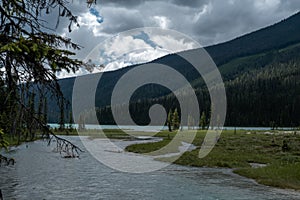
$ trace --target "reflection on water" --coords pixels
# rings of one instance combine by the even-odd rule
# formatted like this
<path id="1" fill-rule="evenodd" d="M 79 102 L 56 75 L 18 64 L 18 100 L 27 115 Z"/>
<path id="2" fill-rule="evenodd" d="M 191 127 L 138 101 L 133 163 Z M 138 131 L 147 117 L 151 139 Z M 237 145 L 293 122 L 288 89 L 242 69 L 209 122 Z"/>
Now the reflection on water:
<path id="1" fill-rule="evenodd" d="M 256 184 L 254 181 L 232 174 L 231 170 L 227 169 L 192 168 L 173 165 L 155 172 L 143 174 L 131 174 L 119 172 L 111 169 L 98 162 L 90 154 L 86 152 L 81 155 L 80 159 L 63 159 L 57 153 L 53 153 L 51 147 L 47 147 L 46 142 L 38 141 L 30 144 L 20 146 L 17 151 L 12 152 L 10 156 L 13 156 L 17 161 L 16 166 L 4 167 L 0 167 L 0 186 L 5 199 L 110 199 L 206 199 L 204 200 L 216 199 L 300 199 L 300 193 L 288 190 L 277 189 Z M 71 140 L 82 146 L 78 137 L 72 137 Z M 111 153 L 111 157 L 118 154 Z"/>

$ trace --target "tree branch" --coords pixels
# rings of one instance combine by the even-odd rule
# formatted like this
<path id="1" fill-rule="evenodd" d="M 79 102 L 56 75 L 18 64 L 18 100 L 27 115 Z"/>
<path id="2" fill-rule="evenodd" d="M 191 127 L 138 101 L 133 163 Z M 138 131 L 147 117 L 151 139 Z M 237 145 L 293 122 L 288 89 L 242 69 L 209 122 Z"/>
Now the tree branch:
<path id="1" fill-rule="evenodd" d="M 56 151 L 57 150 L 62 156 L 63 152 L 65 154 L 64 157 L 67 158 L 75 158 L 79 157 L 79 153 L 84 151 L 76 145 L 69 141 L 63 138 L 57 136 L 49 127 L 49 126 L 42 122 L 36 117 L 33 115 L 32 117 L 35 122 L 43 129 L 43 133 L 42 138 L 46 138 L 48 141 L 48 145 L 50 145 L 55 139 L 57 143 Z M 20 105 L 26 110 L 28 111 L 29 110 L 23 103 L 19 101 Z"/>

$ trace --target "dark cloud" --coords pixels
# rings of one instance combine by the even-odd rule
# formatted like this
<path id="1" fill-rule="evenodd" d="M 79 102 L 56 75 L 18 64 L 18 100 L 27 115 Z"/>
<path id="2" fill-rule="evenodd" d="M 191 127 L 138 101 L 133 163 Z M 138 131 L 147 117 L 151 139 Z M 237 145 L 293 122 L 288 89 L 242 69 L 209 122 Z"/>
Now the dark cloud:
<path id="1" fill-rule="evenodd" d="M 109 4 L 118 4 L 130 6 L 135 6 L 145 1 L 143 0 L 104 0 L 100 2 L 104 5 Z"/>
<path id="2" fill-rule="evenodd" d="M 284 5 L 287 1 L 273 0 L 260 1 L 246 0 L 241 1 L 225 1 L 221 4 L 220 1 L 213 1 L 209 4 L 210 10 L 205 14 L 201 15 L 195 23 L 191 32 L 198 38 L 207 38 L 207 41 L 203 41 L 207 45 L 213 43 L 217 43 L 229 40 L 241 35 L 248 33 L 275 23 L 295 13 L 300 7 L 295 5 L 290 7 Z"/>
<path id="3" fill-rule="evenodd" d="M 195 8 L 196 7 L 201 7 L 203 5 L 208 3 L 210 1 L 208 0 L 172 0 L 171 2 L 180 6 L 186 6 Z"/>
<path id="4" fill-rule="evenodd" d="M 141 4 L 145 3 L 147 1 L 156 1 L 154 0 L 103 0 L 98 3 L 104 6 L 111 6 L 120 7 L 118 6 L 124 7 L 131 8 L 139 6 Z"/>
<path id="5" fill-rule="evenodd" d="M 111 34 L 115 34 L 135 28 L 143 27 L 144 23 L 141 19 L 143 16 L 139 11 L 122 8 L 117 8 L 113 9 L 112 7 L 105 8 L 105 6 L 102 10 L 102 14 L 104 18 L 104 21 L 101 28 L 102 28 L 103 33 Z"/>
<path id="6" fill-rule="evenodd" d="M 153 2 L 157 1 L 164 2 L 170 4 L 176 4 L 180 6 L 197 7 L 202 5 L 208 2 L 210 0 L 166 0 L 162 1 L 158 0 L 104 0 L 100 2 L 100 3 L 105 6 L 107 5 L 111 5 L 127 7 L 132 8 L 132 7 L 136 7 L 147 2 Z"/>
<path id="7" fill-rule="evenodd" d="M 204 46 L 229 40 L 241 35 L 277 22 L 297 12 L 300 8 L 300 0 L 196 0 L 133 0 L 100 0 L 95 7 L 105 19 L 101 25 L 87 24 L 82 24 L 81 28 L 69 34 L 66 28 L 68 24 L 68 20 L 61 20 L 60 25 L 56 32 L 70 37 L 80 44 L 84 46 L 84 50 L 80 52 L 79 57 L 85 57 L 85 54 L 102 40 L 110 35 L 114 35 L 120 32 L 135 28 L 151 26 L 158 26 L 175 30 L 186 34 L 199 42 Z M 80 0 L 75 0 L 69 5 L 76 15 L 81 16 L 83 20 L 89 20 L 87 13 L 89 12 L 87 6 Z M 53 28 L 56 22 L 54 17 L 50 15 L 44 17 Z"/>

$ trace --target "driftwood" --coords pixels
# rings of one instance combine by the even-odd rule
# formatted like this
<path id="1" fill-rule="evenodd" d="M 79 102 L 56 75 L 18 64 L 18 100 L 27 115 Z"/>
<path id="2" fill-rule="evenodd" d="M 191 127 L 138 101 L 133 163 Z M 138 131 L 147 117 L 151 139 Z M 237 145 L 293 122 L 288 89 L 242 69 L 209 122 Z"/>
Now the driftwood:
<path id="1" fill-rule="evenodd" d="M 80 152 L 84 152 L 83 150 L 71 142 L 54 134 L 52 130 L 51 130 L 49 126 L 42 123 L 37 120 L 37 121 L 41 127 L 42 127 L 43 131 L 42 139 L 44 139 L 48 140 L 48 146 L 50 146 L 52 142 L 56 141 L 56 151 L 60 153 L 64 158 L 78 158 Z"/>
<path id="2" fill-rule="evenodd" d="M 51 142 L 56 141 L 56 151 L 60 153 L 64 158 L 78 158 L 79 156 L 79 152 L 84 152 L 80 148 L 69 141 L 65 139 L 59 137 L 52 133 L 51 129 L 51 135 L 48 139 L 48 145 L 52 144 L 51 143 Z"/>
<path id="3" fill-rule="evenodd" d="M 84 152 L 80 148 L 71 142 L 54 134 L 54 133 L 47 124 L 41 121 L 34 115 L 32 115 L 32 121 L 36 123 L 43 134 L 42 135 L 42 139 L 46 139 L 48 142 L 48 147 L 52 142 L 56 141 L 56 151 L 60 153 L 64 158 L 78 158 L 80 152 Z M 4 166 L 13 165 L 15 164 L 15 160 L 13 158 L 9 158 L 4 156 L 0 154 L 0 166 Z M 24 109 L 28 112 L 30 112 L 30 110 L 21 102 L 19 102 L 23 109 Z"/>
<path id="4" fill-rule="evenodd" d="M 42 131 L 43 132 L 42 137 L 42 139 L 44 139 L 48 140 L 48 146 L 54 141 L 56 141 L 57 146 L 56 147 L 56 151 L 60 153 L 63 157 L 68 158 L 75 158 L 79 157 L 79 153 L 84 151 L 82 150 L 77 146 L 71 142 L 65 139 L 58 136 L 52 131 L 48 125 L 42 122 L 36 117 L 33 114 L 32 118 L 38 125 Z M 24 109 L 28 109 L 25 105 L 20 102 L 22 106 Z"/>
<path id="5" fill-rule="evenodd" d="M 43 134 L 45 135 L 41 138 L 48 140 L 48 145 L 52 144 L 50 143 L 56 141 L 56 151 L 60 153 L 61 154 L 63 158 L 78 158 L 80 152 L 84 152 L 80 148 L 69 141 L 63 138 L 57 136 L 52 132 L 48 126 L 44 126 L 44 128 L 47 134 Z M 16 165 L 14 164 L 16 163 L 15 160 L 13 158 L 9 158 L 4 156 L 0 154 L 0 166 Z"/>
<path id="6" fill-rule="evenodd" d="M 44 139 L 48 140 L 48 144 L 49 146 L 52 142 L 56 141 L 56 151 L 60 153 L 61 154 L 63 158 L 78 158 L 80 152 L 84 152 L 80 148 L 69 141 L 63 138 L 57 136 L 52 132 L 48 126 L 44 126 L 44 130 L 46 131 L 46 134 L 43 135 L 42 139 Z M 0 166 L 16 165 L 14 164 L 16 163 L 15 160 L 13 158 L 9 158 L 0 154 Z"/>

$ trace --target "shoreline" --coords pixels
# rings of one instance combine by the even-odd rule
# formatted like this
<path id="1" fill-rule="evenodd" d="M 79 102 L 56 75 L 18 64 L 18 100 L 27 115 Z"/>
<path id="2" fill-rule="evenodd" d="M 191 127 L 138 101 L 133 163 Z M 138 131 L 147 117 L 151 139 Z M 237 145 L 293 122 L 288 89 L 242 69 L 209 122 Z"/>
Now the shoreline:
<path id="1" fill-rule="evenodd" d="M 261 132 L 247 132 L 239 130 L 235 135 L 232 131 L 224 131 L 221 136 L 220 140 L 210 154 L 205 159 L 198 159 L 199 146 L 203 143 L 198 140 L 192 143 L 198 147 L 197 149 L 183 154 L 179 159 L 173 163 L 184 166 L 199 167 L 226 168 L 231 169 L 233 173 L 254 180 L 259 184 L 270 186 L 277 188 L 294 190 L 298 192 L 300 191 L 300 148 L 297 147 L 297 140 L 300 140 L 299 132 L 284 132 L 272 131 L 272 134 Z M 159 136 L 165 139 L 160 142 L 145 144 L 137 144 L 126 147 L 126 151 L 136 153 L 145 153 L 157 150 L 170 142 L 166 136 L 169 132 L 161 132 Z M 202 130 L 197 135 L 196 140 L 199 139 L 203 141 L 205 134 Z M 288 140 L 288 149 L 283 151 L 283 144 L 285 140 Z M 168 162 L 168 159 L 161 158 L 156 160 L 166 162 Z"/>
<path id="2" fill-rule="evenodd" d="M 243 130 L 229 131 L 227 130 L 222 133 L 219 141 L 209 155 L 203 159 L 198 158 L 199 150 L 205 136 L 206 131 L 198 131 L 197 135 L 192 144 L 196 148 L 191 151 L 186 152 L 177 160 L 173 163 L 178 165 L 190 167 L 224 168 L 231 169 L 234 174 L 251 179 L 260 184 L 270 186 L 277 188 L 294 190 L 300 192 L 300 149 L 299 145 L 300 137 L 299 132 L 289 131 L 267 131 L 256 131 L 252 132 Z M 167 131 L 163 131 L 156 134 L 154 138 L 162 138 L 162 141 L 141 140 L 144 142 L 128 145 L 125 149 L 126 152 L 142 154 L 152 152 L 157 150 L 168 144 L 172 140 L 176 133 Z M 105 130 L 105 136 L 110 139 L 125 140 L 123 141 L 135 139 L 130 137 L 121 130 Z M 91 139 L 103 138 L 103 135 L 97 135 L 97 130 L 92 131 L 87 131 L 86 134 L 80 134 L 80 136 L 87 136 Z M 153 159 L 157 161 L 169 162 L 167 158 L 173 158 L 168 156 L 158 156 L 156 159 L 153 155 Z M 134 136 L 147 136 L 154 133 L 140 132 L 133 131 Z M 63 136 L 79 136 L 76 130 L 72 134 L 66 135 L 65 132 L 56 132 L 57 135 Z M 288 146 L 286 150 L 283 150 L 284 140 Z M 175 148 L 168 154 L 177 153 Z M 189 134 L 189 131 L 183 131 L 184 134 Z"/>

